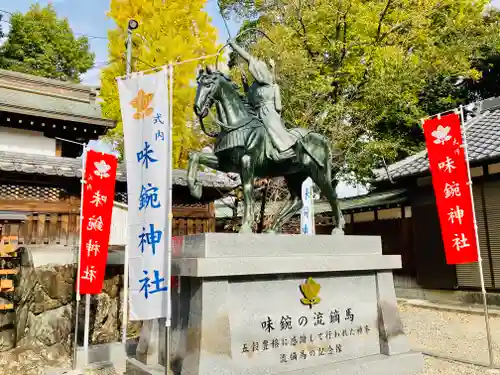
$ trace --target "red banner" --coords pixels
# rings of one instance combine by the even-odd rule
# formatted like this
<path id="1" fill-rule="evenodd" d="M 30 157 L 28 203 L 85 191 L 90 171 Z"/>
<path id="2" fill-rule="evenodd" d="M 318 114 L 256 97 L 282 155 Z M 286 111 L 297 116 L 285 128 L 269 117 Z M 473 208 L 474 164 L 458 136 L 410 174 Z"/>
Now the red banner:
<path id="1" fill-rule="evenodd" d="M 107 259 L 114 197 L 117 165 L 117 158 L 113 155 L 89 150 L 86 155 L 83 198 L 82 217 L 83 215 L 80 248 L 80 294 L 99 294 L 102 289 Z"/>
<path id="2" fill-rule="evenodd" d="M 450 114 L 439 118 L 435 117 L 426 121 L 423 125 L 436 200 L 440 220 L 443 242 L 446 255 L 447 264 L 458 264 L 476 262 L 478 258 L 477 244 L 473 212 L 472 196 L 469 184 L 468 166 L 464 150 L 461 128 L 461 121 L 458 114 Z"/>

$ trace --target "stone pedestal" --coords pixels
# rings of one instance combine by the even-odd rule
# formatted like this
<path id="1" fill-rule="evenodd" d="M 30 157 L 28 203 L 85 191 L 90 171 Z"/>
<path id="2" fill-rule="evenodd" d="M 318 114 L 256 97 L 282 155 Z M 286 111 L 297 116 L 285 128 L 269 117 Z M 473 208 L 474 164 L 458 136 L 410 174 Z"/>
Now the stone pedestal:
<path id="1" fill-rule="evenodd" d="M 158 365 L 156 364 L 165 365 L 165 360 L 164 356 L 165 350 L 165 319 L 157 319 L 153 320 L 144 321 L 141 330 L 139 342 L 136 351 L 136 359 L 146 365 Z"/>
<path id="2" fill-rule="evenodd" d="M 180 287 L 172 292 L 172 330 L 170 354 L 172 373 L 180 375 L 258 375 L 277 374 L 300 375 L 312 374 L 333 375 L 364 374 L 405 375 L 421 373 L 423 366 L 422 355 L 411 350 L 398 313 L 391 269 L 401 268 L 400 256 L 382 256 L 380 237 L 356 236 L 332 236 L 205 234 L 184 237 L 181 255 L 174 257 L 173 274 L 181 276 Z M 311 279 L 320 286 L 319 292 L 303 296 L 300 286 Z M 314 303 L 307 306 L 306 297 Z"/>

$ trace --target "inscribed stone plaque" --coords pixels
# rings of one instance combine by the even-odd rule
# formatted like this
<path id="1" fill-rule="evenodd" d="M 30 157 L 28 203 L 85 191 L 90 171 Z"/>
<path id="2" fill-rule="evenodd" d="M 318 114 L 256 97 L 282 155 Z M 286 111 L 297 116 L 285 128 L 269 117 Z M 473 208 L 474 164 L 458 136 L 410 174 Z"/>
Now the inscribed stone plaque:
<path id="1" fill-rule="evenodd" d="M 270 374 L 307 368 L 368 356 L 380 353 L 379 338 L 377 323 L 377 300 L 375 275 L 358 276 L 313 277 L 314 281 L 320 284 L 321 288 L 318 295 L 321 299 L 320 303 L 311 307 L 303 305 L 300 300 L 303 296 L 300 290 L 300 285 L 306 282 L 307 278 L 290 278 L 279 280 L 267 280 L 247 282 L 229 282 L 229 307 L 231 334 L 231 349 L 234 368 L 240 370 L 251 369 L 253 373 Z"/>

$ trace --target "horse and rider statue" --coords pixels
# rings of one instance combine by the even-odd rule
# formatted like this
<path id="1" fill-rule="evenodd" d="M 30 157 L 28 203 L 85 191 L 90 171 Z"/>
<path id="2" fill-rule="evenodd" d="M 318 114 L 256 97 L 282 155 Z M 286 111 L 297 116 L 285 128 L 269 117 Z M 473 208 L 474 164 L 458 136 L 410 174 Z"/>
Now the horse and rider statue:
<path id="1" fill-rule="evenodd" d="M 301 197 L 302 183 L 310 176 L 331 205 L 335 226 L 332 233 L 342 234 L 344 222 L 337 200 L 334 178 L 340 167 L 333 162 L 328 140 L 321 135 L 302 128 L 286 129 L 281 117 L 281 99 L 274 73 L 274 63 L 271 59 L 271 70 L 265 62 L 253 56 L 240 46 L 233 39 L 227 43 L 248 63 L 249 71 L 253 78 L 253 83 L 248 88 L 245 81 L 246 97 L 240 93 L 238 85 L 221 72 L 207 68 L 198 72 L 194 110 L 205 133 L 216 137 L 214 152 L 194 152 L 190 154 L 188 168 L 188 185 L 193 196 L 199 199 L 203 193 L 200 182 L 196 180 L 200 164 L 227 173 L 236 173 L 240 175 L 244 201 L 244 209 L 240 233 L 251 233 L 254 221 L 253 204 L 254 178 L 259 177 L 266 178 L 281 177 L 285 179 L 291 198 L 278 214 L 266 232 L 273 233 L 278 232 L 283 224 L 299 212 L 303 205 Z M 215 122 L 221 129 L 217 134 L 208 133 L 202 121 L 210 112 L 213 105 L 216 110 Z"/>

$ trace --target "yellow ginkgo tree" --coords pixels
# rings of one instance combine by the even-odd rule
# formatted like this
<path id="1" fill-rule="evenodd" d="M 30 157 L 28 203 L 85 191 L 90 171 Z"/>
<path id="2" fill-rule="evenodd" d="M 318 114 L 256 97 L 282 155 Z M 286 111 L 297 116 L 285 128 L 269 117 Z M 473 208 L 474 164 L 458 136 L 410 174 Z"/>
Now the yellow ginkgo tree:
<path id="1" fill-rule="evenodd" d="M 122 125 L 116 77 L 126 75 L 126 43 L 128 20 L 133 19 L 138 20 L 139 26 L 134 32 L 133 38 L 132 71 L 141 71 L 175 62 L 185 61 L 216 53 L 219 47 L 217 40 L 217 32 L 204 8 L 207 0 L 111 0 L 109 15 L 115 22 L 116 28 L 108 31 L 109 45 L 109 65 L 103 69 L 101 76 L 101 88 L 102 108 L 104 116 L 118 121 L 118 126 L 110 135 L 121 141 L 123 129 Z M 194 85 L 197 66 L 201 63 L 214 64 L 215 60 L 195 61 L 175 66 L 173 115 L 174 119 L 173 130 L 173 160 L 174 168 L 185 168 L 188 151 L 201 148 L 203 140 L 198 129 L 194 124 L 193 103 L 196 89 Z"/>

